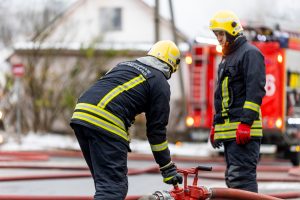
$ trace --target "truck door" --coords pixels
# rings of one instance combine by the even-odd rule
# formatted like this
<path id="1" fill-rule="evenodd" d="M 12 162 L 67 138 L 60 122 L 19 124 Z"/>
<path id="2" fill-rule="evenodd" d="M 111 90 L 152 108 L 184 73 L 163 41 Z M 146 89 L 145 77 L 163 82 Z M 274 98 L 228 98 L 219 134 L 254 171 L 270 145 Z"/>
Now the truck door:
<path id="1" fill-rule="evenodd" d="M 278 42 L 254 42 L 253 44 L 257 46 L 261 51 L 265 57 L 266 73 L 266 87 L 265 85 L 266 93 L 261 108 L 262 112 L 263 122 L 263 127 L 264 133 L 283 133 L 285 128 L 285 109 L 286 101 L 285 103 L 286 93 L 285 91 L 286 87 L 286 72 L 284 63 L 285 61 L 284 50 L 280 47 Z"/>

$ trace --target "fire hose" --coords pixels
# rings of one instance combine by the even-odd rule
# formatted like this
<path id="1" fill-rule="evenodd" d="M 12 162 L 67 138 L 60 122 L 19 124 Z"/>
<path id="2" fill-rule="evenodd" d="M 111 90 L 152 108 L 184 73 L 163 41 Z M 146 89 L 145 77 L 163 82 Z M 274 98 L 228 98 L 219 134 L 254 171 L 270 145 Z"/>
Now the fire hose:
<path id="1" fill-rule="evenodd" d="M 218 200 L 216 199 L 229 200 L 251 200 L 255 199 L 266 200 L 279 200 L 279 198 L 274 197 L 262 194 L 246 191 L 236 189 L 226 188 L 215 188 L 207 189 L 206 187 L 197 185 L 198 181 L 198 170 L 207 171 L 211 171 L 213 167 L 199 166 L 195 168 L 185 169 L 178 169 L 178 172 L 183 174 L 184 182 L 183 188 L 181 188 L 176 184 L 173 189 L 169 191 L 157 191 L 149 196 L 144 196 L 138 200 L 202 200 L 213 199 Z M 193 185 L 187 185 L 187 179 L 189 174 L 194 174 Z"/>
<path id="2" fill-rule="evenodd" d="M 84 171 L 88 169 L 87 167 L 78 166 L 52 165 L 13 164 L 1 163 L 0 168 L 18 168 L 41 169 L 79 170 L 85 172 L 65 174 L 57 174 L 37 175 L 10 177 L 1 177 L 1 181 L 44 179 L 69 178 L 90 177 L 89 173 Z M 195 199 L 190 195 L 200 195 L 199 199 L 208 194 L 210 199 L 246 199 L 249 197 L 251 199 L 266 199 L 261 194 L 250 194 L 245 191 L 225 188 L 212 188 L 208 189 L 204 186 L 200 187 L 195 184 L 187 187 L 186 191 L 191 191 L 191 193 L 184 192 L 184 198 Z M 78 153 L 63 152 L 63 155 L 59 152 L 0 152 L 0 161 L 32 161 L 36 160 L 39 161 L 47 161 L 51 155 L 58 156 L 79 157 L 82 155 Z M 0 195 L 0 199 L 10 200 L 33 199 L 47 200 L 69 199 L 93 199 L 87 196 L 83 197 L 53 196 L 28 196 L 6 195 Z M 298 177 L 300 176 L 300 168 L 291 168 L 287 166 L 259 166 L 258 171 L 286 172 L 296 178 L 289 177 L 289 181 L 299 181 Z M 158 198 L 152 195 L 150 199 L 156 200 L 157 199 L 173 199 L 174 194 L 178 195 L 182 192 L 181 188 L 175 187 L 172 191 L 166 191 L 156 192 L 156 194 L 161 196 L 164 198 Z M 129 169 L 128 175 L 133 175 L 145 173 L 159 173 L 158 167 L 154 166 L 146 169 Z M 285 199 L 300 198 L 300 192 L 285 192 L 287 193 L 269 194 L 268 199 L 271 196 L 279 198 Z M 223 175 L 222 177 L 199 174 L 197 177 L 203 178 L 224 179 Z M 224 166 L 215 166 L 213 171 L 218 172 L 224 172 Z M 127 196 L 125 200 L 137 200 L 142 196 Z M 276 177 L 271 177 L 270 180 L 260 180 L 263 181 L 284 181 Z M 181 169 L 181 173 L 185 173 L 187 171 L 192 170 L 192 174 L 196 174 L 192 167 L 192 169 Z M 198 170 L 211 171 L 203 169 L 201 166 Z M 223 196 L 227 194 L 227 198 Z M 232 198 L 230 195 L 236 196 Z M 182 200 L 178 198 L 174 200 Z M 259 195 L 259 197 L 255 196 Z"/>

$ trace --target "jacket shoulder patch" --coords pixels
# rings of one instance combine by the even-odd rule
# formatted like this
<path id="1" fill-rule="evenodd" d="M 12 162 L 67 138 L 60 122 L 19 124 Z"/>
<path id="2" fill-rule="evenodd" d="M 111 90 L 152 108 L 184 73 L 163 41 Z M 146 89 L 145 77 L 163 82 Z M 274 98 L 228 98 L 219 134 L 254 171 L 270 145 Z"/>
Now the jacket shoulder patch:
<path id="1" fill-rule="evenodd" d="M 144 77 L 149 78 L 153 76 L 151 71 L 145 66 L 137 64 L 138 63 L 130 62 L 124 62 L 120 64 L 125 65 L 126 65 L 131 67 L 139 71 Z"/>

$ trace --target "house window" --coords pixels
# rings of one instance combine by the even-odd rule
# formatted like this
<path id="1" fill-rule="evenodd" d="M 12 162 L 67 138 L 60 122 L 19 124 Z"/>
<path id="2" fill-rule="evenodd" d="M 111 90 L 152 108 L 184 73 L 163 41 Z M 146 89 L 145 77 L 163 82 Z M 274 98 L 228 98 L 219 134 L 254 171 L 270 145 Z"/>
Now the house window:
<path id="1" fill-rule="evenodd" d="M 122 9 L 120 8 L 101 8 L 100 11 L 100 24 L 101 30 L 102 32 L 113 31 L 118 31 L 122 29 Z"/>

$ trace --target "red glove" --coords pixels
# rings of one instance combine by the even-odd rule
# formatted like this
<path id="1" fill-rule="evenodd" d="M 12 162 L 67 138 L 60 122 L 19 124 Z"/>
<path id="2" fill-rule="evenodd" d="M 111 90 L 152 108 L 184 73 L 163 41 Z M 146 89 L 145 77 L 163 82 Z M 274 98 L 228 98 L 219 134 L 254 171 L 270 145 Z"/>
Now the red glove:
<path id="1" fill-rule="evenodd" d="M 250 132 L 251 126 L 247 124 L 240 123 L 237 128 L 236 133 L 236 142 L 238 145 L 242 145 L 246 144 L 250 141 L 251 137 L 250 136 Z"/>
<path id="2" fill-rule="evenodd" d="M 213 148 L 219 148 L 223 145 L 219 142 L 215 142 L 214 140 L 214 136 L 215 130 L 214 132 L 214 128 L 212 125 L 210 132 L 210 142 Z"/>

